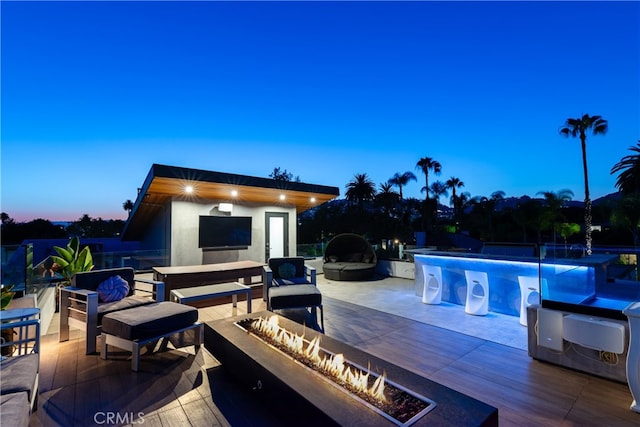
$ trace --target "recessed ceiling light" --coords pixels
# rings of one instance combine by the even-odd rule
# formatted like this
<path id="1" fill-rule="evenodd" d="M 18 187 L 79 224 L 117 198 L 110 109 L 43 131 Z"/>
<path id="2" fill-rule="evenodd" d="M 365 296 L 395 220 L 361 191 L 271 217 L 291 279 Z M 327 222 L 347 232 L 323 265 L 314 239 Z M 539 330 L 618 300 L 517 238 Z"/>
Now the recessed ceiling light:
<path id="1" fill-rule="evenodd" d="M 232 196 L 235 197 L 238 195 L 238 191 L 236 190 L 232 190 L 231 193 Z"/>
<path id="2" fill-rule="evenodd" d="M 312 202 L 310 203 L 315 203 L 316 202 L 316 198 L 315 197 L 311 197 L 310 201 Z"/>
<path id="3" fill-rule="evenodd" d="M 285 200 L 286 198 L 287 197 L 283 194 L 282 194 L 279 196 L 280 200 Z"/>
<path id="4" fill-rule="evenodd" d="M 184 190 L 185 192 L 185 193 L 189 194 L 193 193 L 194 189 L 193 186 L 189 185 L 187 185 Z"/>

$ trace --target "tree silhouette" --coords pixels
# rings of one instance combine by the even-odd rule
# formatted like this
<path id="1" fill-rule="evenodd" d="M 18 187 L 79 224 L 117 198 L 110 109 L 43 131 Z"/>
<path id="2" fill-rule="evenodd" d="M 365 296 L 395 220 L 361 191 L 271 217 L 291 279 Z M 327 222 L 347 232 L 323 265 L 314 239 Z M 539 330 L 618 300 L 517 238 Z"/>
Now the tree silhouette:
<path id="1" fill-rule="evenodd" d="M 446 186 L 452 190 L 452 197 L 451 199 L 452 203 L 454 220 L 458 218 L 458 213 L 460 206 L 458 199 L 457 201 L 456 189 L 464 187 L 465 184 L 459 178 L 455 177 L 450 177 L 445 183 Z"/>
<path id="2" fill-rule="evenodd" d="M 3 212 L 1 212 L 0 215 L 0 219 L 2 224 L 5 225 L 14 223 L 14 221 L 7 213 Z"/>
<path id="3" fill-rule="evenodd" d="M 562 189 L 557 192 L 549 191 L 543 191 L 536 193 L 543 196 L 545 200 L 545 205 L 540 219 L 541 223 L 542 229 L 551 229 L 554 233 L 554 241 L 555 237 L 556 225 L 564 220 L 561 211 L 566 202 L 572 200 L 574 193 L 568 189 Z"/>
<path id="4" fill-rule="evenodd" d="M 397 203 L 399 200 L 399 194 L 393 190 L 393 185 L 387 182 L 388 183 L 381 183 L 379 186 L 379 190 L 375 197 L 376 203 L 382 207 L 384 216 L 387 218 L 390 216 L 391 210 Z"/>
<path id="5" fill-rule="evenodd" d="M 395 173 L 393 177 L 388 180 L 388 183 L 398 187 L 399 191 L 400 199 L 403 199 L 402 187 L 406 185 L 410 180 L 417 181 L 416 176 L 412 172 L 408 171 L 400 175 L 399 173 Z"/>
<path id="6" fill-rule="evenodd" d="M 123 203 L 123 209 L 128 212 L 129 216 L 134 206 L 134 203 L 129 199 Z"/>
<path id="7" fill-rule="evenodd" d="M 640 244 L 640 194 L 635 193 L 624 196 L 615 207 L 612 213 L 611 221 L 614 226 L 630 231 L 632 238 L 634 248 L 638 248 Z"/>
<path id="8" fill-rule="evenodd" d="M 420 170 L 424 173 L 425 177 L 425 186 L 420 190 L 426 192 L 426 200 L 430 199 L 429 198 L 429 179 L 428 181 L 429 171 L 432 170 L 436 175 L 440 175 L 442 167 L 439 162 L 429 157 L 423 157 L 416 163 L 416 168 Z"/>
<path id="9" fill-rule="evenodd" d="M 522 240 L 525 244 L 528 240 L 527 235 L 527 229 L 532 229 L 536 231 L 537 238 L 537 242 L 541 243 L 541 219 L 543 216 L 541 203 L 537 200 L 526 197 L 527 199 L 518 204 L 512 215 L 514 222 L 521 227 L 522 233 Z"/>
<path id="10" fill-rule="evenodd" d="M 495 241 L 494 227 L 493 224 L 496 211 L 496 206 L 500 201 L 504 200 L 505 195 L 504 191 L 494 191 L 489 198 L 482 196 L 477 196 L 472 199 L 473 207 L 472 213 L 476 213 L 479 217 L 480 221 L 478 226 L 484 229 L 484 238 L 490 241 Z"/>
<path id="11" fill-rule="evenodd" d="M 564 222 L 566 223 L 561 223 L 556 226 L 554 226 L 554 230 L 557 230 L 563 238 L 564 244 L 565 257 L 568 257 L 568 249 L 567 244 L 568 246 L 567 240 L 571 235 L 579 233 L 580 229 L 579 224 L 572 223 L 568 223 Z"/>
<path id="12" fill-rule="evenodd" d="M 277 181 L 292 181 L 299 182 L 301 181 L 299 176 L 296 176 L 294 180 L 293 174 L 289 172 L 285 169 L 283 170 L 282 171 L 280 167 L 275 167 L 273 171 L 269 174 L 269 178 L 271 178 Z"/>
<path id="13" fill-rule="evenodd" d="M 364 201 L 369 201 L 374 199 L 376 193 L 375 188 L 375 184 L 369 178 L 366 173 L 362 174 L 356 174 L 353 180 L 348 183 L 345 188 L 347 189 L 345 196 L 348 201 L 353 202 L 357 202 L 358 205 L 362 210 Z"/>
<path id="14" fill-rule="evenodd" d="M 433 194 L 436 204 L 436 210 L 439 203 L 439 200 L 441 196 L 445 196 L 445 198 L 448 194 L 447 188 L 448 188 L 446 184 L 440 181 L 436 181 L 431 184 L 429 191 Z"/>
<path id="15" fill-rule="evenodd" d="M 624 194 L 640 193 L 640 140 L 637 146 L 628 148 L 636 154 L 631 154 L 624 157 L 616 164 L 611 169 L 610 174 L 619 173 L 615 186 Z"/>
<path id="16" fill-rule="evenodd" d="M 586 139 L 587 131 L 591 130 L 594 135 L 605 134 L 608 130 L 608 122 L 599 115 L 591 116 L 585 114 L 580 118 L 568 118 L 565 123 L 564 127 L 560 128 L 560 133 L 567 137 L 579 137 L 581 142 L 582 157 L 584 178 L 585 201 L 585 239 L 587 256 L 592 254 L 592 223 L 591 202 L 589 190 L 587 161 L 586 146 Z"/>

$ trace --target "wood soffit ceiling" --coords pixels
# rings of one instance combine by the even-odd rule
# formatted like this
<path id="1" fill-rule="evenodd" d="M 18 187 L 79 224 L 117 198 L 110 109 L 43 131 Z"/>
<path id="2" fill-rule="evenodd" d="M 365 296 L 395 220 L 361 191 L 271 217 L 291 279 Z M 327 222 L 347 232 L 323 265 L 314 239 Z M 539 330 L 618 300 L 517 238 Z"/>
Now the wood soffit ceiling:
<path id="1" fill-rule="evenodd" d="M 162 205 L 173 198 L 181 200 L 214 200 L 218 202 L 272 204 L 287 206 L 295 205 L 298 213 L 323 203 L 336 197 L 336 195 L 290 190 L 217 183 L 203 182 L 191 182 L 180 179 L 155 177 L 146 192 L 145 198 L 142 202 L 143 205 L 149 203 Z M 192 186 L 193 192 L 189 195 L 185 190 L 187 186 Z M 233 196 L 232 191 L 237 191 L 237 195 Z M 280 195 L 284 195 L 285 199 L 281 200 Z"/>
<path id="2" fill-rule="evenodd" d="M 154 164 L 139 194 L 124 231 L 124 238 L 136 239 L 149 224 L 171 200 L 189 200 L 200 203 L 217 203 L 222 202 L 252 205 L 253 204 L 295 207 L 298 213 L 322 204 L 339 196 L 339 188 L 300 183 L 279 181 L 269 179 L 188 169 L 159 165 Z M 187 193 L 186 188 L 192 186 L 192 193 Z"/>

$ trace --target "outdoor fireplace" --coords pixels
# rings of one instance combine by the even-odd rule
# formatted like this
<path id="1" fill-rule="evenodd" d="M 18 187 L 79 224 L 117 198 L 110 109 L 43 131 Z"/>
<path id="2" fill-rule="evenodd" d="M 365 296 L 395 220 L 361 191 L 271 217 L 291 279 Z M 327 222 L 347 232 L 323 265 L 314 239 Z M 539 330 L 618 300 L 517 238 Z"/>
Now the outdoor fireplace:
<path id="1" fill-rule="evenodd" d="M 326 417 L 322 424 L 333 423 L 340 425 L 498 425 L 497 409 L 477 400 L 436 383 L 381 359 L 270 312 L 260 312 L 205 323 L 205 347 L 221 362 L 222 366 L 249 389 L 260 390 L 263 396 L 272 399 L 273 405 L 289 406 L 304 413 L 303 405 Z M 277 321 L 278 329 L 285 331 L 293 345 L 302 347 L 303 354 L 314 354 L 339 365 L 339 375 L 356 377 L 361 391 L 345 386 L 344 381 L 317 372 L 331 370 L 325 368 L 317 370 L 314 362 L 289 354 L 286 347 L 267 338 L 252 325 L 260 318 L 267 323 Z M 380 404 L 375 396 L 382 388 L 384 397 Z M 405 410 L 397 410 L 403 404 Z M 362 389 L 368 390 L 363 396 Z"/>

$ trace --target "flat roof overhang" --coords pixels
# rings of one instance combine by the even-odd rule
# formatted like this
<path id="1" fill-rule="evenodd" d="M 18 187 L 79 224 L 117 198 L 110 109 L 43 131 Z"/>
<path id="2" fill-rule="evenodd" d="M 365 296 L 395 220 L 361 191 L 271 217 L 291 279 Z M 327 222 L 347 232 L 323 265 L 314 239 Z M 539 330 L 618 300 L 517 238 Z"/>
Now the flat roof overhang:
<path id="1" fill-rule="evenodd" d="M 124 228 L 121 240 L 138 240 L 155 217 L 161 213 L 171 200 L 188 200 L 196 202 L 216 201 L 221 202 L 272 205 L 279 205 L 289 207 L 295 206 L 298 213 L 312 208 L 339 196 L 339 189 L 335 187 L 257 177 L 163 165 L 153 164 L 139 192 L 133 208 Z M 187 192 L 187 187 L 191 187 L 191 192 Z"/>

